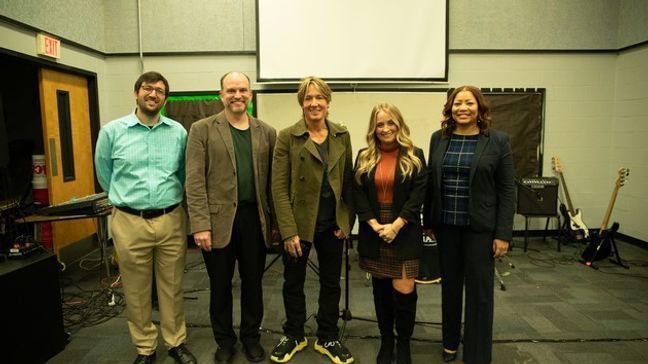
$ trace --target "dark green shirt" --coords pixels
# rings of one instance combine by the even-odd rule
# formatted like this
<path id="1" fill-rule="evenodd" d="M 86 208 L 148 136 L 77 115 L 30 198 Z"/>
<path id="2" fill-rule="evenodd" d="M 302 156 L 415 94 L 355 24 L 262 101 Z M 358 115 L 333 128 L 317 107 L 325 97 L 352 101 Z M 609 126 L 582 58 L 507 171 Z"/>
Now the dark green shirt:
<path id="1" fill-rule="evenodd" d="M 230 129 L 235 152 L 238 190 L 238 203 L 241 204 L 255 203 L 256 199 L 254 173 L 252 154 L 251 136 L 250 129 L 240 130 L 230 125 Z"/>

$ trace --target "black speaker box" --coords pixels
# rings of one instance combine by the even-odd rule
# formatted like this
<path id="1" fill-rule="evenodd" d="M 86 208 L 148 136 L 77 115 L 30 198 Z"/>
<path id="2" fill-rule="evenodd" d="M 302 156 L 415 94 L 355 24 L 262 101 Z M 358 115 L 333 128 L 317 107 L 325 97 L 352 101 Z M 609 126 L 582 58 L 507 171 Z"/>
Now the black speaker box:
<path id="1" fill-rule="evenodd" d="M 559 184 L 557 178 L 553 177 L 535 177 L 531 178 L 523 178 L 517 181 L 517 213 L 523 215 L 557 215 L 558 188 Z"/>
<path id="2" fill-rule="evenodd" d="M 47 252 L 42 252 L 26 258 L 0 262 L 0 326 L 7 335 L 0 343 L 1 357 L 0 362 L 5 363 L 37 364 L 44 363 L 63 350 L 67 337 L 64 330 L 60 288 L 59 281 L 59 264 L 54 254 Z"/>

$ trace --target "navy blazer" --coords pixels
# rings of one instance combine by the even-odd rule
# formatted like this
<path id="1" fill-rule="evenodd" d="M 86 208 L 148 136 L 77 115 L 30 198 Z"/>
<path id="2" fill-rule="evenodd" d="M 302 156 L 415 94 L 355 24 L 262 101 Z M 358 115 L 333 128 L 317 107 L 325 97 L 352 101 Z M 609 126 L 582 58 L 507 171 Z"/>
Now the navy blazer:
<path id="1" fill-rule="evenodd" d="M 469 179 L 470 189 L 469 214 L 471 228 L 477 232 L 493 232 L 495 238 L 511 242 L 515 201 L 514 168 L 509 138 L 505 133 L 491 129 L 484 133 L 480 134 L 471 166 Z M 439 227 L 442 223 L 442 183 L 443 159 L 450 139 L 439 130 L 432 134 L 430 142 L 428 176 L 428 191 L 424 206 L 424 226 L 430 228 Z"/>
<path id="2" fill-rule="evenodd" d="M 416 259 L 420 257 L 422 249 L 421 207 L 425 198 L 427 177 L 424 154 L 420 148 L 415 148 L 414 153 L 421 161 L 423 167 L 418 171 L 414 171 L 411 176 L 404 179 L 398 167 L 395 176 L 393 191 L 392 213 L 394 218 L 401 217 L 409 222 L 403 226 L 392 243 L 396 248 L 398 258 L 402 260 Z M 374 180 L 375 168 L 369 174 L 365 173 L 360 177 L 361 185 L 354 179 L 354 201 L 359 221 L 358 252 L 360 256 L 374 259 L 378 259 L 380 246 L 383 241 L 379 236 L 369 225 L 366 221 L 373 218 L 378 219 L 379 215 L 379 205 L 377 199 L 377 191 Z M 356 167 L 359 161 L 356 156 Z M 359 155 L 364 150 L 360 150 Z"/>

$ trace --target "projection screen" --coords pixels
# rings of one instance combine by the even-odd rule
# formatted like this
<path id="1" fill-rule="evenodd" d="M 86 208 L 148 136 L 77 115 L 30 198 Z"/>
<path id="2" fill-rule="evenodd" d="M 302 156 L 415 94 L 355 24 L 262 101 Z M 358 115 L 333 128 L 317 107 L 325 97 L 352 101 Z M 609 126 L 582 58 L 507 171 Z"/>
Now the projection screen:
<path id="1" fill-rule="evenodd" d="M 447 0 L 268 0 L 257 0 L 257 73 L 259 82 L 291 82 L 310 75 L 316 75 L 330 81 L 447 81 Z"/>

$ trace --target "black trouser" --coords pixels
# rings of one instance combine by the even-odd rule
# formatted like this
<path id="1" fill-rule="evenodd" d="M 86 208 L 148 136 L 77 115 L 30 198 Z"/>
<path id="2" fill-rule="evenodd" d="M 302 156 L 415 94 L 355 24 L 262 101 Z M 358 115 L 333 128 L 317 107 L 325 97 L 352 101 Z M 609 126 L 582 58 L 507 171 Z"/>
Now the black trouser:
<path id="1" fill-rule="evenodd" d="M 444 348 L 454 350 L 458 349 L 460 338 L 463 293 L 463 287 L 465 281 L 466 302 L 465 315 L 463 361 L 470 364 L 487 363 L 491 362 L 492 348 L 492 335 L 494 300 L 494 262 L 492 246 L 493 242 L 493 234 L 489 232 L 474 232 L 468 227 L 462 227 L 442 226 L 436 230 L 439 245 L 442 291 L 442 312 L 443 340 Z"/>
<path id="2" fill-rule="evenodd" d="M 263 317 L 263 302 L 262 279 L 266 255 L 266 248 L 263 237 L 256 205 L 238 206 L 234 221 L 230 243 L 226 247 L 219 249 L 214 249 L 210 252 L 203 251 L 203 256 L 210 280 L 210 316 L 214 337 L 219 346 L 226 347 L 234 345 L 237 339 L 233 329 L 232 318 L 233 299 L 232 294 L 232 280 L 236 261 L 238 261 L 238 269 L 241 280 L 241 292 L 240 307 L 241 313 L 240 338 L 243 343 L 251 343 L 258 342 L 260 338 L 259 330 Z"/>
<path id="3" fill-rule="evenodd" d="M 317 334 L 318 339 L 325 341 L 338 339 L 339 332 L 337 324 L 339 316 L 339 303 L 341 294 L 340 281 L 340 276 L 342 264 L 343 240 L 335 237 L 333 228 L 326 231 L 315 234 L 314 243 L 318 258 L 320 287 L 318 305 L 317 321 L 318 325 Z M 312 244 L 309 242 L 301 241 L 306 248 L 302 250 L 302 258 L 294 259 L 284 250 L 283 254 L 284 274 L 283 296 L 286 315 L 286 321 L 283 328 L 285 336 L 301 340 L 305 335 L 304 326 L 306 319 L 306 305 L 304 289 L 307 261 Z"/>

